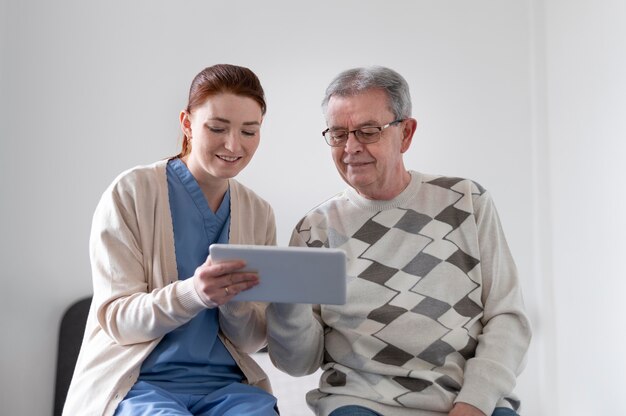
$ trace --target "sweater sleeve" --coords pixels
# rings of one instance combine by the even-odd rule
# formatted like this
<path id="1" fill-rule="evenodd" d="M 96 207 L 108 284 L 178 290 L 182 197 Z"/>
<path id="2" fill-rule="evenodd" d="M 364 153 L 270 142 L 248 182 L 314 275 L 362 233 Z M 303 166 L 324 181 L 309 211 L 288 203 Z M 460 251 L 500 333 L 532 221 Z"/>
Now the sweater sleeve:
<path id="1" fill-rule="evenodd" d="M 268 349 L 270 358 L 276 367 L 293 376 L 300 376 L 313 373 L 321 366 L 323 354 L 323 328 L 319 321 L 314 314 L 312 306 L 308 304 L 271 303 L 267 308 L 266 315 L 268 330 Z M 290 246 L 307 246 L 295 230 L 290 241 Z"/>
<path id="2" fill-rule="evenodd" d="M 230 302 L 219 307 L 220 313 L 220 328 L 224 335 L 240 350 L 247 353 L 254 353 L 266 345 L 266 325 L 265 310 L 268 304 L 257 302 Z M 236 189 L 237 200 L 240 205 L 235 216 L 237 223 L 235 234 L 232 243 L 240 243 L 270 245 L 276 245 L 276 229 L 274 213 L 271 206 L 246 190 L 233 185 Z"/>
<path id="3" fill-rule="evenodd" d="M 159 221 L 156 207 L 145 209 L 150 202 L 140 202 L 135 190 L 144 183 L 137 181 L 136 175 L 128 175 L 105 191 L 94 214 L 90 239 L 90 252 L 94 290 L 94 302 L 97 308 L 97 319 L 103 330 L 120 345 L 126 345 L 150 341 L 160 337 L 188 321 L 206 307 L 196 292 L 191 281 L 177 281 L 160 288 L 151 288 L 148 282 L 157 274 L 161 275 L 167 270 L 155 270 L 160 261 L 153 261 L 156 254 L 149 251 L 154 244 L 145 243 L 156 239 L 154 223 Z M 139 216 L 143 216 L 156 215 L 149 227 L 141 226 Z M 176 280 L 176 276 L 171 276 L 172 280 Z"/>
<path id="4" fill-rule="evenodd" d="M 478 231 L 479 247 L 481 259 L 480 264 L 483 285 L 482 298 L 484 309 L 482 333 L 478 337 L 478 342 L 474 357 L 466 361 L 463 386 L 455 401 L 469 403 L 490 416 L 497 402 L 511 393 L 515 385 L 517 376 L 523 368 L 525 356 L 531 339 L 530 324 L 525 312 L 517 271 L 503 233 L 495 207 L 488 193 L 485 193 L 475 200 L 475 215 Z"/>

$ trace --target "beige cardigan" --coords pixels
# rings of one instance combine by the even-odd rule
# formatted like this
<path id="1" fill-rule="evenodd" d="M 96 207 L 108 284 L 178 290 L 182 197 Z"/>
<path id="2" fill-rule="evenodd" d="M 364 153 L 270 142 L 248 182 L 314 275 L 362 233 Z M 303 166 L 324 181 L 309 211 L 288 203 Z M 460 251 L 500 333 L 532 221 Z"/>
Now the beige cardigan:
<path id="1" fill-rule="evenodd" d="M 178 281 L 166 172 L 167 161 L 160 161 L 151 165 L 134 168 L 121 174 L 104 193 L 95 211 L 90 240 L 90 249 L 94 294 L 83 341 L 64 409 L 64 415 L 112 415 L 117 406 L 137 380 L 141 364 L 165 334 L 190 320 L 207 307 L 195 291 L 192 279 Z M 247 354 L 256 351 L 266 343 L 265 304 L 244 302 L 220 306 L 220 327 L 230 337 L 219 336 L 245 375 L 246 382 L 271 391 L 266 374 Z M 230 244 L 248 244 L 275 245 L 276 238 L 274 214 L 269 204 L 235 180 L 230 180 L 231 203 Z"/>

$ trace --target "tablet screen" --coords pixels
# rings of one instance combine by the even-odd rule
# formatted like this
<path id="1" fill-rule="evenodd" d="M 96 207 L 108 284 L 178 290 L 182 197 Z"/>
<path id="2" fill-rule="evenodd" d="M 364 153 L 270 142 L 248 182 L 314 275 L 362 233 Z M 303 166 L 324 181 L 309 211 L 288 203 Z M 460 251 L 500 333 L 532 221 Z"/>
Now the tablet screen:
<path id="1" fill-rule="evenodd" d="M 255 271 L 259 274 L 260 281 L 258 285 L 235 296 L 233 301 L 256 301 L 286 303 L 332 304 L 344 304 L 346 300 L 346 256 L 342 250 L 336 249 L 296 247 L 284 247 L 252 245 L 212 244 L 210 248 L 210 256 L 214 261 L 240 259 L 247 261 L 244 270 Z"/>

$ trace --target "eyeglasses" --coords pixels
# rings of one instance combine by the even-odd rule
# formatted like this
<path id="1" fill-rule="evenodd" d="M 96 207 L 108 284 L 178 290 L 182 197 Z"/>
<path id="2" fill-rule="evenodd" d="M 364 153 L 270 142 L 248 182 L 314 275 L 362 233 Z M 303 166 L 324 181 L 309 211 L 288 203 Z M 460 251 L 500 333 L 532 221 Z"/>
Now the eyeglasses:
<path id="1" fill-rule="evenodd" d="M 356 140 L 363 144 L 371 144 L 379 141 L 382 135 L 383 130 L 387 128 L 399 124 L 407 119 L 397 119 L 382 126 L 365 126 L 355 130 L 335 129 L 331 130 L 330 128 L 326 129 L 322 133 L 328 145 L 332 147 L 337 147 L 344 146 L 348 139 L 350 133 L 354 133 Z"/>

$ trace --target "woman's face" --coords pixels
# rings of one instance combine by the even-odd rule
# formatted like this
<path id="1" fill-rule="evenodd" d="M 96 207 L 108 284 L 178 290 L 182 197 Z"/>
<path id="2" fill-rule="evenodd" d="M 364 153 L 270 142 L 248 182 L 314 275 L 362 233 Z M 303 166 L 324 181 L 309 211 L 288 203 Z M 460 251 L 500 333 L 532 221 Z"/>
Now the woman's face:
<path id="1" fill-rule="evenodd" d="M 180 117 L 181 127 L 186 136 L 190 138 L 191 150 L 183 159 L 190 171 L 199 182 L 205 182 L 214 179 L 226 179 L 234 177 L 249 163 L 259 144 L 260 138 L 260 129 L 263 118 L 260 105 L 252 98 L 226 93 L 223 93 L 209 97 L 204 104 L 193 109 L 191 113 L 182 112 Z"/>

